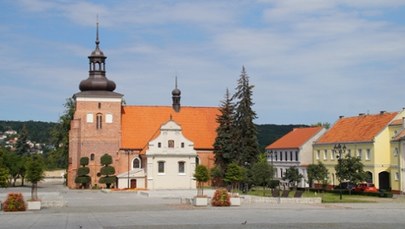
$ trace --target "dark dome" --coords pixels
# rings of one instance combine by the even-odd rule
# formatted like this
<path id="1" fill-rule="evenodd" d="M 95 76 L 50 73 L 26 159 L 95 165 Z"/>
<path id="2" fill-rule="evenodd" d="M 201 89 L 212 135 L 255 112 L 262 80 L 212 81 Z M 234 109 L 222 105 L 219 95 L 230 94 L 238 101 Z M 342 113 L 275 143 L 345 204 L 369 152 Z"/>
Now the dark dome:
<path id="1" fill-rule="evenodd" d="M 172 95 L 175 96 L 180 96 L 181 95 L 181 91 L 179 89 L 175 88 L 172 92 Z"/>
<path id="2" fill-rule="evenodd" d="M 93 77 L 89 77 L 89 78 L 80 82 L 79 89 L 82 91 L 114 91 L 116 87 L 116 84 L 112 81 L 104 77 L 96 77 L 98 78 Z"/>

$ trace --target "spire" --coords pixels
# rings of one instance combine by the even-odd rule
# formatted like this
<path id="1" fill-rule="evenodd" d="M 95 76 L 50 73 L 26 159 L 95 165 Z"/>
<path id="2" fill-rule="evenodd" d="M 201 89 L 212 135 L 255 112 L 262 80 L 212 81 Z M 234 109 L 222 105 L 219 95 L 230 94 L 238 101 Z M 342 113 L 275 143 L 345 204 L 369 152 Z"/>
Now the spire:
<path id="1" fill-rule="evenodd" d="M 105 59 L 107 58 L 101 50 L 99 46 L 100 42 L 99 37 L 99 26 L 98 17 L 97 15 L 96 32 L 96 39 L 95 43 L 96 45 L 95 49 L 88 58 L 89 58 L 89 75 L 88 79 L 82 81 L 79 87 L 81 91 L 114 91 L 116 87 L 114 82 L 106 78 L 105 63 Z"/>
<path id="2" fill-rule="evenodd" d="M 173 103 L 172 105 L 173 109 L 177 112 L 179 112 L 181 107 L 180 102 L 181 97 L 180 94 L 181 96 L 181 92 L 177 87 L 177 75 L 175 78 L 175 88 L 172 92 L 172 99 Z"/>

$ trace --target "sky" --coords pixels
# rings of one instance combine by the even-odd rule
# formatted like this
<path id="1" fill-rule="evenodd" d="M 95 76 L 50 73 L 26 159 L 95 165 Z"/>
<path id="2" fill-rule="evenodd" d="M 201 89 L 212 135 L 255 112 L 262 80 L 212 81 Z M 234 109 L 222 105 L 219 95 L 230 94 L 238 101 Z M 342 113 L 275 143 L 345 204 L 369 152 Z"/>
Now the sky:
<path id="1" fill-rule="evenodd" d="M 123 93 L 127 105 L 171 105 L 171 93 L 177 76 L 178 86 L 182 93 L 181 104 L 185 106 L 220 106 L 227 89 L 233 94 L 244 65 L 253 86 L 253 110 L 257 113 L 256 124 L 312 124 L 322 122 L 334 123 L 340 116 L 355 116 L 360 113 L 378 113 L 382 111 L 400 111 L 405 105 L 405 0 L 234 0 L 175 1 L 122 0 L 118 1 L 86 0 L 1 0 L 0 5 L 0 120 L 31 120 L 56 122 L 63 113 L 65 100 L 79 91 L 79 83 L 88 77 L 88 57 L 95 47 L 96 23 L 99 22 L 100 47 L 107 57 L 106 64 L 107 78 L 118 84 L 115 92 Z"/>

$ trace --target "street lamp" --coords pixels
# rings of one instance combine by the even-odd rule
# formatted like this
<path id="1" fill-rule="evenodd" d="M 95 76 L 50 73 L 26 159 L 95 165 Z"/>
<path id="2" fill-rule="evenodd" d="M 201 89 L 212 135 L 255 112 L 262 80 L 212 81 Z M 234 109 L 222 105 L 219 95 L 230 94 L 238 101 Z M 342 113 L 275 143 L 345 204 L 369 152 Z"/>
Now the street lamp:
<path id="1" fill-rule="evenodd" d="M 131 150 L 129 149 L 120 149 L 122 150 L 126 153 L 124 154 L 127 154 L 127 168 L 128 172 L 127 173 L 127 187 L 129 190 L 130 186 L 130 158 Z"/>
<path id="2" fill-rule="evenodd" d="M 342 154 L 344 154 L 346 150 L 346 146 L 343 144 L 337 143 L 339 144 L 335 144 L 332 150 L 332 151 L 334 154 L 338 153 L 338 155 L 336 155 L 336 157 L 338 160 L 338 168 L 340 168 L 341 170 L 342 164 Z M 339 177 L 339 181 L 340 189 L 339 187 L 340 193 L 340 200 L 342 200 L 342 193 L 341 180 Z"/>

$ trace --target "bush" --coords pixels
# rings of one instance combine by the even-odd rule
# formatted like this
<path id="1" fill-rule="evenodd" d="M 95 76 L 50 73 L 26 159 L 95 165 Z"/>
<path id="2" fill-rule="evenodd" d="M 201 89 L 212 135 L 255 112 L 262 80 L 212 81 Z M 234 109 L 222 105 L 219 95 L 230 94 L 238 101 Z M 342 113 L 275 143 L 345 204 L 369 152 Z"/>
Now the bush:
<path id="1" fill-rule="evenodd" d="M 3 209 L 5 212 L 20 211 L 25 211 L 26 209 L 25 202 L 22 193 L 9 193 L 6 200 L 3 204 Z"/>
<path id="2" fill-rule="evenodd" d="M 230 196 L 228 192 L 225 188 L 219 188 L 221 189 L 217 189 L 215 192 L 211 202 L 212 206 L 230 206 L 231 204 L 230 200 Z"/>

